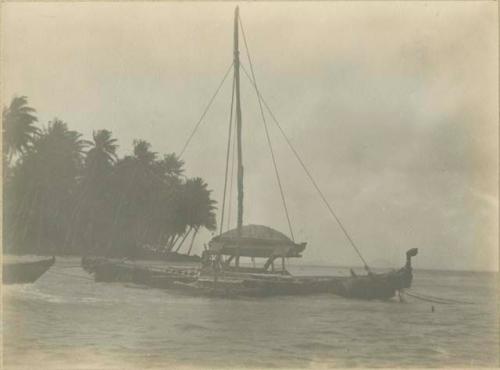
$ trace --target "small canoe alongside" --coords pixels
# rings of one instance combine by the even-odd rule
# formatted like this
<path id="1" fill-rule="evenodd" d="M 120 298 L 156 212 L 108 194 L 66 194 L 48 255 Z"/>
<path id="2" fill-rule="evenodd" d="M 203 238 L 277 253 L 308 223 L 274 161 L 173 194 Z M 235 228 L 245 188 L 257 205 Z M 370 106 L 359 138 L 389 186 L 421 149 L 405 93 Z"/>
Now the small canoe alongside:
<path id="1" fill-rule="evenodd" d="M 3 262 L 2 277 L 3 284 L 18 284 L 33 283 L 45 273 L 55 262 L 55 257 L 38 261 L 28 262 Z"/>

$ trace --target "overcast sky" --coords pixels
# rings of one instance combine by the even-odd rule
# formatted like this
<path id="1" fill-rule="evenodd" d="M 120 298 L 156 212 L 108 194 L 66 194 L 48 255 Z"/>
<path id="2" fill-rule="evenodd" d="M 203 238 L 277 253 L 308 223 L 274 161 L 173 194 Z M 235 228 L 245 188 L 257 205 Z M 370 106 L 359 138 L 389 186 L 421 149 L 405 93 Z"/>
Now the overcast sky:
<path id="1" fill-rule="evenodd" d="M 498 269 L 498 36 L 497 2 L 416 2 L 239 3 L 260 90 L 370 265 L 400 267 L 407 248 L 419 247 L 416 268 L 467 269 Z M 232 59 L 233 13 L 235 3 L 74 3 L 4 3 L 2 18 L 3 76 L 2 92 L 5 105 L 14 95 L 27 95 L 42 124 L 57 116 L 88 137 L 94 129 L 108 128 L 119 139 L 121 155 L 130 151 L 133 138 L 149 140 L 158 153 L 179 152 Z M 359 266 L 359 260 L 274 127 L 270 128 L 297 241 L 309 242 L 302 262 Z M 245 223 L 265 224 L 287 233 L 286 219 L 283 212 L 255 96 L 247 80 L 242 76 L 243 143 L 245 174 Z M 217 200 L 222 195 L 231 82 L 229 78 L 183 158 L 190 176 L 205 177 Z M 210 235 L 199 238 L 198 251 Z M 242 50 L 242 63 L 248 64 Z"/>

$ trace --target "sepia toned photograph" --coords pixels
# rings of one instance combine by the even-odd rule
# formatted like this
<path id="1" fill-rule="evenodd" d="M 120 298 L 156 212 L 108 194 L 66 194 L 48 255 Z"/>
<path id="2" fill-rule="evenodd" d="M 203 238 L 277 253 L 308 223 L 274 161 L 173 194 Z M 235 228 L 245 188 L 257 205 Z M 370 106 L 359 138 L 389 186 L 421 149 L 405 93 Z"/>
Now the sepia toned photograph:
<path id="1" fill-rule="evenodd" d="M 1 3 L 2 199 L 2 369 L 314 369 L 337 368 L 495 368 L 500 366 L 499 265 L 499 47 L 498 4 L 494 1 L 260 1 L 168 1 L 84 2 L 6 1 Z"/>

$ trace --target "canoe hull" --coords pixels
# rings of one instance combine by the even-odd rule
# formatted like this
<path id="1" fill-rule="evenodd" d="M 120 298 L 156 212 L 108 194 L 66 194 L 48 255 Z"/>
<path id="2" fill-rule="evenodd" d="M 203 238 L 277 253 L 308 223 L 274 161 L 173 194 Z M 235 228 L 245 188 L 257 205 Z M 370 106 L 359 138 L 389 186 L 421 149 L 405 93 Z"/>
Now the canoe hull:
<path id="1" fill-rule="evenodd" d="M 407 254 L 407 264 L 399 270 L 381 274 L 370 273 L 358 276 L 353 271 L 350 276 L 335 277 L 329 276 L 292 276 L 285 271 L 281 273 L 274 273 L 252 268 L 227 268 L 223 270 L 216 270 L 209 266 L 198 268 L 171 267 L 157 268 L 150 268 L 126 262 L 113 261 L 101 258 L 82 258 L 82 267 L 87 271 L 93 274 L 96 282 L 129 282 L 157 288 L 182 290 L 191 294 L 223 297 L 244 296 L 263 296 L 327 294 L 333 294 L 348 298 L 371 300 L 387 300 L 392 298 L 400 291 L 411 286 L 413 276 L 410 260 L 416 254 L 416 250 L 410 250 Z"/>
<path id="2" fill-rule="evenodd" d="M 407 261 L 405 266 L 396 271 L 377 274 L 369 272 L 365 275 L 358 276 L 351 269 L 351 276 L 336 277 L 328 276 L 296 277 L 286 274 L 263 273 L 257 274 L 243 273 L 233 270 L 220 270 L 216 271 L 212 268 L 208 267 L 201 272 L 195 284 L 190 284 L 190 290 L 197 289 L 205 294 L 219 296 L 247 295 L 258 296 L 291 295 L 324 294 L 333 294 L 348 298 L 371 300 L 387 300 L 393 298 L 397 293 L 411 286 L 413 277 L 411 263 L 411 258 L 417 254 L 418 250 L 414 248 L 407 251 Z"/>
<path id="3" fill-rule="evenodd" d="M 265 276 L 241 276 L 226 274 L 221 274 L 217 277 L 212 274 L 202 275 L 194 284 L 190 284 L 189 289 L 206 295 L 221 296 L 266 296 L 291 295 L 332 294 L 348 298 L 371 300 L 387 300 L 392 298 L 401 290 L 411 285 L 411 271 L 403 270 L 382 274 L 371 274 L 359 276 L 334 277 L 330 276 L 298 277 L 273 275 Z M 182 288 L 183 284 L 176 284 L 177 287 Z"/>

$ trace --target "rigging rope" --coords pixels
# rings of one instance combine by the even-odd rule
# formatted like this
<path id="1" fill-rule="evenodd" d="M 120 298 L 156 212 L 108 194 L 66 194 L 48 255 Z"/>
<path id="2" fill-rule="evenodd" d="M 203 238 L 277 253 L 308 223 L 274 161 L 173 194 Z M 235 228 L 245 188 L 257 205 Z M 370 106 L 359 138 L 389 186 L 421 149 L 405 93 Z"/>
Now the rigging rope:
<path id="1" fill-rule="evenodd" d="M 216 90 L 202 114 L 200 118 L 196 124 L 187 140 L 179 154 L 178 158 L 181 158 L 190 142 L 197 130 L 203 120 L 209 109 L 214 100 L 221 88 L 233 66 L 234 62 L 232 62 L 226 72 L 222 80 L 218 86 Z"/>
<path id="2" fill-rule="evenodd" d="M 294 242 L 295 240 L 288 210 L 285 197 L 284 192 L 279 173 L 275 156 L 270 137 L 267 123 L 265 117 L 264 110 L 262 105 L 261 96 L 258 90 L 255 75 L 251 58 L 245 34 L 243 25 L 241 19 L 238 14 L 239 22 L 242 32 L 244 42 L 247 56 L 252 76 L 253 81 L 251 82 L 255 88 L 257 95 L 261 116 L 265 130 L 268 145 L 273 162 L 274 170 L 280 192 L 281 198 L 287 221 L 291 237 Z"/>
<path id="3" fill-rule="evenodd" d="M 320 197 L 326 206 L 329 212 L 333 217 L 336 221 L 343 232 L 347 239 L 358 255 L 363 263 L 366 270 L 370 271 L 369 267 L 359 250 L 342 223 L 330 205 L 326 198 L 309 171 L 298 153 L 287 136 L 266 102 L 259 91 L 257 87 L 253 82 L 252 79 L 244 66 L 242 64 L 242 68 L 245 74 L 252 84 L 257 93 L 264 104 L 270 115 L 273 120 L 279 129 L 289 147 L 302 167 L 308 177 L 318 193 Z"/>
<path id="4" fill-rule="evenodd" d="M 226 195 L 227 185 L 228 173 L 230 153 L 231 141 L 232 132 L 233 112 L 234 101 L 235 89 L 235 80 L 233 77 L 232 93 L 230 111 L 229 123 L 228 134 L 228 138 L 225 169 L 224 187 L 223 194 L 222 207 L 220 225 L 220 234 L 222 234 L 223 228 L 224 217 L 225 207 Z"/>

